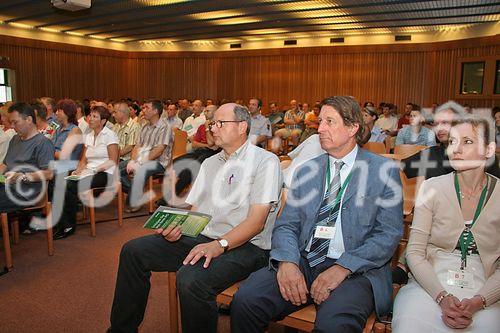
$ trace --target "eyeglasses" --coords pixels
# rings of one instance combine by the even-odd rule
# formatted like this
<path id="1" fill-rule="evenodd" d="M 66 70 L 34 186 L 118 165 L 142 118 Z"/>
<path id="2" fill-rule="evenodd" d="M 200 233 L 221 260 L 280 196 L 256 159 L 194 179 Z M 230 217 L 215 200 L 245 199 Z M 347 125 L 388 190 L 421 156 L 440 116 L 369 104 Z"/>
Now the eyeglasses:
<path id="1" fill-rule="evenodd" d="M 224 123 L 238 123 L 243 121 L 241 120 L 219 120 L 215 121 L 210 124 L 209 125 L 210 129 L 214 127 L 220 128 L 222 127 Z"/>

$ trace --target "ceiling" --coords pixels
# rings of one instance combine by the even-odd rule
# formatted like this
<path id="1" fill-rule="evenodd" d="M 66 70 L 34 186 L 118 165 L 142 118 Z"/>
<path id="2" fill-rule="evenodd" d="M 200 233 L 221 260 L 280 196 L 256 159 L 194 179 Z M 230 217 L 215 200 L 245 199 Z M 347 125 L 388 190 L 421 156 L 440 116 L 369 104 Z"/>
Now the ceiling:
<path id="1" fill-rule="evenodd" d="M 346 1 L 312 0 L 308 1 L 252 0 L 245 1 L 229 0 L 208 1 L 196 0 L 187 1 L 179 0 L 92 0 L 92 8 L 75 12 L 59 10 L 52 6 L 50 0 L 1 0 L 0 5 L 0 22 L 14 26 L 122 42 L 159 41 L 183 42 L 188 41 L 248 41 L 269 38 L 275 38 L 309 36 L 340 36 L 352 34 L 392 33 L 436 31 L 449 28 L 475 25 L 488 22 L 497 22 L 500 18 L 500 1 L 453 0 L 439 1 L 416 1 L 376 0 Z"/>

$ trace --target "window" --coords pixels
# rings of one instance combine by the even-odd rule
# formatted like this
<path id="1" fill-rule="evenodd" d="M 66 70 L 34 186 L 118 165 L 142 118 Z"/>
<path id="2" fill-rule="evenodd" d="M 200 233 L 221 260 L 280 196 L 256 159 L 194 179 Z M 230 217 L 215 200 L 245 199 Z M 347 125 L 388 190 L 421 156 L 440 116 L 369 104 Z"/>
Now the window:
<path id="1" fill-rule="evenodd" d="M 480 62 L 466 62 L 462 63 L 462 70 L 461 85 L 460 94 L 483 94 L 483 83 L 485 63 L 484 61 Z"/>
<path id="2" fill-rule="evenodd" d="M 10 85 L 9 84 L 9 70 L 5 69 L 0 69 L 0 103 L 4 103 L 8 101 L 12 101 L 12 90 Z"/>
<path id="3" fill-rule="evenodd" d="M 494 94 L 500 94 L 500 60 L 497 60 L 496 63 L 495 79 Z"/>

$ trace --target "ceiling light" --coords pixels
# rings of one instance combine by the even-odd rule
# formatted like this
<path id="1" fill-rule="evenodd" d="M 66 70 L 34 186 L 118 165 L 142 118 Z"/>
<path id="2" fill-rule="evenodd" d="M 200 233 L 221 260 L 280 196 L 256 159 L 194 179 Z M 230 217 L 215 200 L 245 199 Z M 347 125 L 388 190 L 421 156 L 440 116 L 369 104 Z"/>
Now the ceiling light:
<path id="1" fill-rule="evenodd" d="M 70 35 L 77 36 L 84 36 L 84 34 L 72 31 L 66 31 L 65 33 Z"/>
<path id="2" fill-rule="evenodd" d="M 42 27 L 38 28 L 38 29 L 43 31 L 55 33 L 59 33 L 60 31 L 55 29 L 43 27 Z"/>
<path id="3" fill-rule="evenodd" d="M 13 22 L 8 24 L 10 25 L 17 28 L 29 29 L 33 29 L 34 27 L 29 25 L 20 23 Z"/>
<path id="4" fill-rule="evenodd" d="M 153 7 L 154 6 L 158 6 L 169 5 L 179 3 L 188 2 L 191 0 L 133 0 L 140 5 Z"/>
<path id="5" fill-rule="evenodd" d="M 225 18 L 240 17 L 245 15 L 245 12 L 236 10 L 220 10 L 216 11 L 203 12 L 187 15 L 187 16 L 194 19 L 203 20 L 212 20 Z"/>

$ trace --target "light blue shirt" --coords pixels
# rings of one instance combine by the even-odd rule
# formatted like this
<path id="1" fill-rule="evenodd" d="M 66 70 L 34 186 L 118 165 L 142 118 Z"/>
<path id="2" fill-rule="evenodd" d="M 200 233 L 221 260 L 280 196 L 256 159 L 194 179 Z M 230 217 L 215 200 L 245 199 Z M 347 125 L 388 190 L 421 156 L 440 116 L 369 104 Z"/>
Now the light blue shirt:
<path id="1" fill-rule="evenodd" d="M 422 127 L 418 134 L 413 131 L 411 126 L 407 126 L 399 130 L 395 143 L 395 145 L 410 144 L 414 145 L 431 146 L 436 146 L 435 136 L 434 132 L 426 127 Z"/>
<path id="2" fill-rule="evenodd" d="M 371 131 L 371 135 L 369 141 L 370 142 L 384 142 L 387 136 L 388 135 L 384 132 L 383 132 L 381 128 L 377 126 L 374 126 Z"/>

